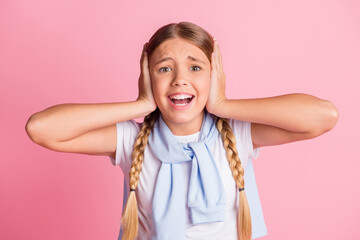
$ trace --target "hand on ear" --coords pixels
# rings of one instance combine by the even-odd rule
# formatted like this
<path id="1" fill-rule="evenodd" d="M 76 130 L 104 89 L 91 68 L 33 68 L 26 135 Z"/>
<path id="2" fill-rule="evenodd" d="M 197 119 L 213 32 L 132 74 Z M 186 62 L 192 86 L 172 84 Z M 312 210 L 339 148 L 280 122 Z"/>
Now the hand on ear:
<path id="1" fill-rule="evenodd" d="M 144 100 L 147 104 L 149 107 L 149 111 L 151 112 L 155 110 L 157 106 L 153 96 L 149 66 L 149 61 L 147 53 L 147 44 L 149 43 L 145 43 L 143 47 L 142 55 L 140 61 L 140 65 L 141 71 L 138 82 L 139 92 L 138 100 Z"/>
<path id="2" fill-rule="evenodd" d="M 214 44 L 214 50 L 212 54 L 211 69 L 211 73 L 210 88 L 209 97 L 206 105 L 206 109 L 211 113 L 215 114 L 218 108 L 220 108 L 221 103 L 225 100 L 226 100 L 225 91 L 225 74 L 223 70 L 222 59 L 218 42 L 215 37 L 213 38 Z"/>

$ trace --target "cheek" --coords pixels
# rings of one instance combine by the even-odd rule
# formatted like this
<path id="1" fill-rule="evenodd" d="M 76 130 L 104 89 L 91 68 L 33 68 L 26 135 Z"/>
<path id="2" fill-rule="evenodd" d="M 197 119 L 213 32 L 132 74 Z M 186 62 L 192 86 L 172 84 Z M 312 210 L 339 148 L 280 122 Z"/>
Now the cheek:
<path id="1" fill-rule="evenodd" d="M 161 84 L 162 81 L 159 81 L 159 79 L 153 78 L 152 81 L 151 86 L 152 84 L 152 88 L 153 94 L 155 99 L 159 98 L 160 96 L 164 94 L 165 90 L 164 84 Z"/>
<path id="2" fill-rule="evenodd" d="M 207 76 L 203 78 L 201 82 L 201 84 L 202 82 L 201 87 L 203 91 L 208 93 L 210 89 L 211 83 L 211 81 L 210 76 Z"/>
<path id="3" fill-rule="evenodd" d="M 207 101 L 209 95 L 210 89 L 210 79 L 205 77 L 201 79 L 198 79 L 201 81 L 197 82 L 196 88 L 199 94 L 201 101 Z"/>

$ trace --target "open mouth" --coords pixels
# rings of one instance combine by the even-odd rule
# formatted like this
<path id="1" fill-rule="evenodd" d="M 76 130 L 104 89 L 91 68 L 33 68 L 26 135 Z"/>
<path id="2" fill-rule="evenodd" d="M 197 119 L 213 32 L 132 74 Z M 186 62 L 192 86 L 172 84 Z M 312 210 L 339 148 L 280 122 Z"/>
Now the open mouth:
<path id="1" fill-rule="evenodd" d="M 194 96 L 189 94 L 174 94 L 169 96 L 170 101 L 177 106 L 185 106 L 192 102 L 192 101 L 194 98 Z"/>

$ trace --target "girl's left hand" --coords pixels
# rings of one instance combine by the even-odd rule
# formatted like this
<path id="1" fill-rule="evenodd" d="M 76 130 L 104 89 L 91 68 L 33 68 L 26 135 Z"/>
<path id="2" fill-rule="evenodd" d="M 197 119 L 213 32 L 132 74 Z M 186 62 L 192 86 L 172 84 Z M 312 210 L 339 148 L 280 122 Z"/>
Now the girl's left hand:
<path id="1" fill-rule="evenodd" d="M 214 38 L 214 50 L 212 54 L 211 68 L 211 72 L 210 89 L 208 100 L 206 104 L 206 107 L 207 111 L 216 115 L 217 110 L 221 110 L 221 104 L 226 100 L 225 91 L 225 74 L 223 70 L 222 59 L 220 51 L 219 45 L 215 37 Z"/>

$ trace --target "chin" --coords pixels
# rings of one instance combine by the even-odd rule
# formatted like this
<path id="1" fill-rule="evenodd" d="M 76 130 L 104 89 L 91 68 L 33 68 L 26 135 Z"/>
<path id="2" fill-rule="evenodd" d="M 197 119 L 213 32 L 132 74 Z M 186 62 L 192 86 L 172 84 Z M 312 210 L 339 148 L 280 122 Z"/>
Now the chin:
<path id="1" fill-rule="evenodd" d="M 170 113 L 170 114 L 165 116 L 167 119 L 174 123 L 178 124 L 182 124 L 186 123 L 191 122 L 191 119 L 192 121 L 194 117 L 188 115 L 190 114 L 182 113 L 177 113 L 179 114 L 174 113 Z"/>
<path id="2" fill-rule="evenodd" d="M 204 108 L 200 110 L 188 109 L 191 111 L 182 111 L 184 112 L 178 111 L 164 111 L 168 113 L 164 114 L 162 113 L 163 118 L 172 122 L 173 123 L 178 124 L 182 124 L 191 123 L 199 117 L 199 115 L 203 113 Z"/>

